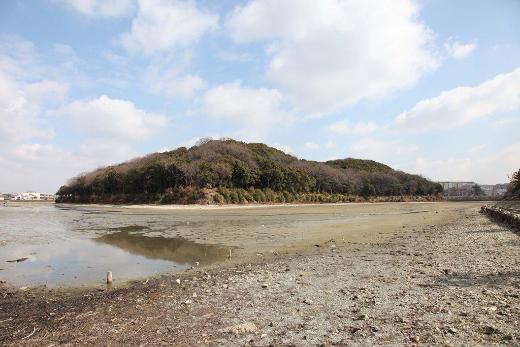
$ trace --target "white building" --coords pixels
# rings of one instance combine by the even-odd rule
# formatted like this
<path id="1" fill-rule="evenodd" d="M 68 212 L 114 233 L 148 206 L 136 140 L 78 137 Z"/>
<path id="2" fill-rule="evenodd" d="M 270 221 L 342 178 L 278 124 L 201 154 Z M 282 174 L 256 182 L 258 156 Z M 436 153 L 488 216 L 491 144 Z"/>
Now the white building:
<path id="1" fill-rule="evenodd" d="M 26 193 L 22 193 L 15 196 L 13 200 L 32 201 L 54 201 L 55 197 L 54 194 L 47 193 L 27 192 Z"/>
<path id="2" fill-rule="evenodd" d="M 498 199 L 502 198 L 507 192 L 508 185 L 506 184 L 498 184 L 494 185 L 481 185 L 481 187 L 486 196 L 487 196 Z"/>

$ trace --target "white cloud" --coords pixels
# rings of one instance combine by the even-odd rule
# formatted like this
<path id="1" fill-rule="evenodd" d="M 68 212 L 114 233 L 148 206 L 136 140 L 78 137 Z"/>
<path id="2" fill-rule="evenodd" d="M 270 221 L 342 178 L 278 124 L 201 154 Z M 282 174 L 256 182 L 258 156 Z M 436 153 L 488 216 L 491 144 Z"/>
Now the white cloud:
<path id="1" fill-rule="evenodd" d="M 428 48 L 432 36 L 428 28 L 417 20 L 417 6 L 410 0 L 367 1 L 363 0 L 253 0 L 242 6 L 237 6 L 226 20 L 226 28 L 236 43 L 265 42 L 270 59 L 266 72 L 269 79 L 278 84 L 297 105 L 316 114 L 322 114 L 335 109 L 353 104 L 361 99 L 379 98 L 400 89 L 411 86 L 426 72 L 436 68 L 439 62 Z"/>
<path id="2" fill-rule="evenodd" d="M 396 156 L 402 157 L 410 155 L 416 152 L 418 149 L 415 144 L 404 143 L 400 141 L 391 141 L 377 140 L 370 138 L 366 138 L 355 142 L 349 148 L 349 152 L 353 157 L 365 159 L 370 159 L 383 162 L 388 162 L 395 159 Z"/>
<path id="3" fill-rule="evenodd" d="M 48 101 L 59 100 L 63 97 L 67 89 L 65 85 L 52 81 L 44 80 L 32 83 L 26 83 L 15 80 L 6 73 L 2 72 L 2 67 L 0 64 L 0 134 L 1 142 L 16 142 L 29 139 L 38 138 L 53 138 L 54 132 L 52 128 L 46 127 L 40 116 L 43 105 Z"/>
<path id="4" fill-rule="evenodd" d="M 173 69 L 162 70 L 155 66 L 151 66 L 147 71 L 144 77 L 144 82 L 148 90 L 152 92 L 152 93 L 165 95 L 171 97 L 190 98 L 198 91 L 206 87 L 206 82 L 197 75 L 188 74 L 186 75 L 180 75 L 179 72 Z"/>
<path id="5" fill-rule="evenodd" d="M 462 43 L 458 41 L 454 41 L 451 37 L 444 45 L 445 48 L 448 54 L 452 57 L 459 60 L 464 58 L 473 52 L 477 48 L 477 44 L 475 42 L 467 43 Z"/>
<path id="6" fill-rule="evenodd" d="M 305 142 L 304 145 L 305 148 L 312 150 L 320 149 L 321 147 L 321 145 L 317 143 L 311 142 Z"/>
<path id="7" fill-rule="evenodd" d="M 499 75 L 475 87 L 459 87 L 442 93 L 438 96 L 418 102 L 411 110 L 401 113 L 396 119 L 397 126 L 403 130 L 418 131 L 427 131 L 437 129 L 445 129 L 460 126 L 479 118 L 490 116 L 499 113 L 503 113 L 520 110 L 520 68 L 508 73 Z"/>
<path id="8" fill-rule="evenodd" d="M 231 51 L 221 51 L 216 54 L 216 57 L 224 61 L 233 62 L 237 62 L 241 63 L 248 62 L 253 60 L 253 58 L 250 54 Z"/>
<path id="9" fill-rule="evenodd" d="M 136 108 L 132 101 L 112 99 L 104 95 L 96 99 L 79 101 L 75 101 L 57 110 L 56 113 L 69 119 L 78 131 L 84 132 L 96 137 L 117 138 L 132 141 L 144 140 L 167 124 L 168 119 L 164 115 L 152 113 Z"/>
<path id="10" fill-rule="evenodd" d="M 76 11 L 88 17 L 122 17 L 130 15 L 134 9 L 134 0 L 108 0 L 110 1 L 102 0 L 58 0 L 65 4 Z"/>
<path id="11" fill-rule="evenodd" d="M 82 172 L 89 171 L 99 166 L 112 164 L 127 160 L 138 155 L 128 144 L 118 142 L 97 140 L 82 144 L 78 150 L 64 150 L 57 147 L 52 144 L 44 143 L 20 144 L 10 146 L 2 155 L 0 151 L 0 167 L 7 169 L 0 170 L 0 192 L 17 192 L 30 190 L 54 192 L 69 179 Z"/>
<path id="12" fill-rule="evenodd" d="M 469 149 L 470 154 L 471 153 L 478 153 L 485 149 L 488 146 L 485 144 L 481 144 L 473 146 Z"/>
<path id="13" fill-rule="evenodd" d="M 69 86 L 59 80 L 76 81 L 73 70 L 59 66 L 47 64 L 31 42 L 12 37 L 1 37 L 0 42 L 0 139 L 0 192 L 34 190 L 54 191 L 69 178 L 78 173 L 95 167 L 125 160 L 137 154 L 129 143 L 146 137 L 166 123 L 165 116 L 151 114 L 138 109 L 130 102 L 103 97 L 89 101 L 78 101 L 62 107 Z M 54 123 L 58 120 L 53 117 L 56 108 L 74 112 L 68 115 L 79 130 L 89 133 L 85 143 L 80 143 L 75 132 L 64 132 L 58 135 L 60 139 L 73 140 L 73 145 L 67 149 L 60 148 L 53 143 L 55 135 Z M 54 45 L 51 55 L 65 56 L 64 61 L 75 57 L 75 53 L 70 47 L 63 45 Z M 71 82 L 74 87 L 78 84 Z"/>
<path id="14" fill-rule="evenodd" d="M 241 127 L 239 135 L 245 139 L 254 140 L 261 140 L 273 125 L 286 125 L 292 118 L 291 114 L 283 109 L 284 100 L 282 94 L 276 90 L 263 88 L 257 89 L 253 89 L 242 87 L 239 81 L 220 85 L 209 90 L 205 94 L 202 99 L 202 110 L 203 114 L 211 118 L 216 119 L 230 120 L 237 124 Z"/>
<path id="15" fill-rule="evenodd" d="M 347 120 L 339 121 L 331 124 L 326 127 L 326 130 L 333 133 L 345 135 L 346 134 L 352 134 L 365 135 L 374 132 L 377 128 L 376 124 L 372 122 L 362 122 L 352 123 Z"/>
<path id="16" fill-rule="evenodd" d="M 176 47 L 187 47 L 199 40 L 203 33 L 216 27 L 218 23 L 218 16 L 207 11 L 199 9 L 194 1 L 139 0 L 139 7 L 137 16 L 133 19 L 130 32 L 124 33 L 120 39 L 121 45 L 131 52 L 142 52 L 149 55 L 157 52 L 166 51 Z"/>
<path id="17" fill-rule="evenodd" d="M 336 147 L 336 144 L 330 140 L 325 143 L 307 142 L 306 142 L 303 144 L 304 148 L 311 150 L 326 149 L 332 149 Z M 322 160 L 323 158 L 319 159 Z"/>
<path id="18" fill-rule="evenodd" d="M 284 145 L 276 142 L 270 146 L 273 147 L 285 153 L 293 155 L 294 153 L 294 152 L 293 148 L 287 145 Z"/>
<path id="19" fill-rule="evenodd" d="M 417 158 L 415 162 L 415 167 L 410 169 L 413 172 L 420 173 L 432 179 L 439 181 L 447 180 L 460 181 L 474 181 L 481 184 L 492 184 L 509 182 L 508 176 L 520 168 L 520 143 L 516 142 L 498 151 L 494 151 L 487 155 L 482 155 L 479 153 L 470 153 L 470 156 L 461 158 L 452 158 L 437 160 L 428 159 L 421 157 Z"/>

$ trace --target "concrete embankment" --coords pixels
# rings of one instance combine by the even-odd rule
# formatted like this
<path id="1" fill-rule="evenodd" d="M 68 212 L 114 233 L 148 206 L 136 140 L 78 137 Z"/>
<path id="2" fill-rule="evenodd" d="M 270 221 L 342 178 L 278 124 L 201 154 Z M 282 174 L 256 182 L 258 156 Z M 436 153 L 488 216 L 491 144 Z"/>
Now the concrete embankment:
<path id="1" fill-rule="evenodd" d="M 519 230 L 520 230 L 520 210 L 515 208 L 505 208 L 497 206 L 482 206 L 480 212 L 487 215 L 493 219 L 500 222 L 505 223 Z"/>

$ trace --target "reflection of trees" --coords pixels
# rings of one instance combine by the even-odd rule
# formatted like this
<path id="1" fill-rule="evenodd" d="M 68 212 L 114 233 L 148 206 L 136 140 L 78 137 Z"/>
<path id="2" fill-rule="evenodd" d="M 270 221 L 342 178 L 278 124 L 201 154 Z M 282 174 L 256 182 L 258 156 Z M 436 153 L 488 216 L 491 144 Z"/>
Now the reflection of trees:
<path id="1" fill-rule="evenodd" d="M 149 237 L 142 234 L 132 234 L 127 231 L 121 231 L 114 233 L 105 235 L 95 239 L 95 241 L 111 245 L 122 249 L 136 255 L 140 255 L 150 259 L 158 259 L 176 262 L 177 263 L 185 263 L 194 264 L 199 261 L 202 264 L 208 264 L 224 258 L 226 254 L 225 249 L 219 246 L 200 244 L 180 238 Z"/>

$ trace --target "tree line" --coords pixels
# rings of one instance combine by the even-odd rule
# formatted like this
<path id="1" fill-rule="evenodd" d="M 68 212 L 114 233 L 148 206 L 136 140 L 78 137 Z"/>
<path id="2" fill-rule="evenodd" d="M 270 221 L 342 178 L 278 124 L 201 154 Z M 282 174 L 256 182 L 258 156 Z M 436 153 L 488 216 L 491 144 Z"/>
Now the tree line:
<path id="1" fill-rule="evenodd" d="M 516 199 L 520 199 L 520 168 L 518 171 L 514 172 L 511 176 L 511 180 L 508 189 L 508 196 L 509 196 Z"/>
<path id="2" fill-rule="evenodd" d="M 204 140 L 189 149 L 184 147 L 164 153 L 156 153 L 124 163 L 98 169 L 88 173 L 81 174 L 72 179 L 57 192 L 59 202 L 104 202 L 137 203 L 150 202 L 171 203 L 233 203 L 256 202 L 304 202 L 316 200 L 320 202 L 351 201 L 352 197 L 401 196 L 420 196 L 437 195 L 442 192 L 442 186 L 417 175 L 406 174 L 374 161 L 349 158 L 325 162 L 300 160 L 279 150 L 260 143 L 246 143 L 228 139 L 218 140 Z"/>

